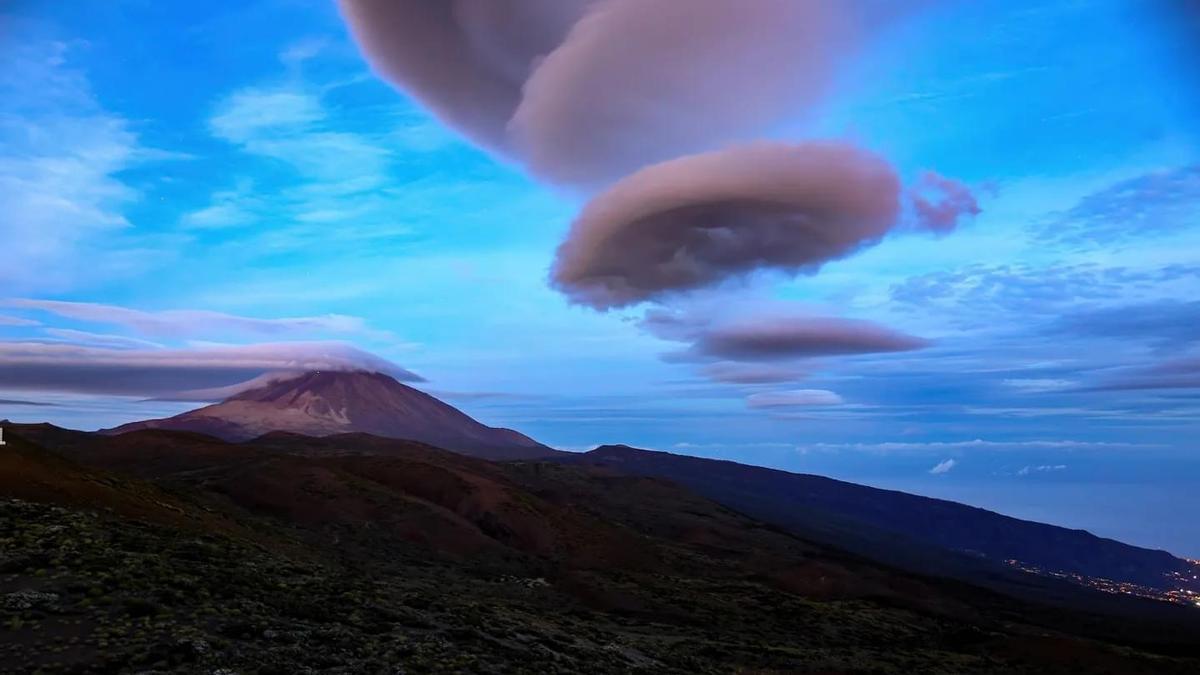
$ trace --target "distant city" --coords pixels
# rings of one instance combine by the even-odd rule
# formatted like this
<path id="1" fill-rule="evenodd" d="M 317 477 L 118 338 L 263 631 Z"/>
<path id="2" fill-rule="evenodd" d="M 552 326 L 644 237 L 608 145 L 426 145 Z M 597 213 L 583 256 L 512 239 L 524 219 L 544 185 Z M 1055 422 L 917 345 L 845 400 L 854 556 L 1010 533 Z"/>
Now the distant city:
<path id="1" fill-rule="evenodd" d="M 1133 583 L 1058 571 L 1051 571 L 1016 560 L 1011 559 L 1004 561 L 1010 566 L 1026 572 L 1043 576 L 1068 580 L 1078 584 L 1109 593 L 1130 595 L 1192 606 L 1200 609 L 1200 560 L 1187 559 L 1191 570 L 1173 572 L 1166 575 L 1177 588 L 1161 589 Z"/>

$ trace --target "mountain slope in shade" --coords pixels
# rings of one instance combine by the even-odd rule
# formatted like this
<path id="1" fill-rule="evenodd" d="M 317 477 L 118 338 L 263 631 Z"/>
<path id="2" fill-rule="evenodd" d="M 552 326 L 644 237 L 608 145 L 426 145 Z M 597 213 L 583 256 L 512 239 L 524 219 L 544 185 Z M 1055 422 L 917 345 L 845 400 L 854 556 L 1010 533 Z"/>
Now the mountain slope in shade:
<path id="1" fill-rule="evenodd" d="M 1078 530 L 1023 520 L 954 502 L 865 486 L 814 475 L 801 474 L 736 463 L 612 445 L 562 460 L 604 466 L 628 474 L 657 477 L 675 481 L 719 503 L 817 540 L 910 569 L 936 567 L 939 574 L 975 578 L 989 569 L 970 560 L 1000 564 L 1013 559 L 1045 570 L 1134 583 L 1162 590 L 1178 589 L 1179 575 L 1194 575 L 1193 565 L 1164 551 L 1140 548 Z M 958 554 L 956 558 L 930 556 L 931 547 Z"/>
<path id="2" fill-rule="evenodd" d="M 442 401 L 380 373 L 315 371 L 287 379 L 273 382 L 237 394 L 222 402 L 168 418 L 131 423 L 103 432 L 116 435 L 141 429 L 165 429 L 199 432 L 230 441 L 246 441 L 273 431 L 284 431 L 313 436 L 358 432 L 391 438 L 416 440 L 463 453 L 493 459 L 526 459 L 553 456 L 558 452 L 510 429 L 488 427 Z"/>
<path id="3" fill-rule="evenodd" d="M 788 534 L 662 480 L 619 475 L 609 469 L 547 462 L 491 462 L 413 442 L 350 434 L 313 438 L 281 432 L 234 444 L 184 431 L 146 430 L 115 436 L 75 433 L 43 425 L 12 425 L 13 453 L 0 452 L 0 529 L 4 534 L 4 595 L 0 651 L 18 655 L 21 671 L 115 672 L 144 667 L 161 672 L 389 672 L 397 664 L 421 672 L 728 673 L 732 672 L 883 673 L 1196 673 L 1200 616 L 1188 608 L 1131 598 L 1113 612 L 1086 612 L 1011 599 L 962 584 L 897 571 Z M 176 523 L 170 514 L 202 514 Z M 55 488 L 29 492 L 31 482 Z"/>

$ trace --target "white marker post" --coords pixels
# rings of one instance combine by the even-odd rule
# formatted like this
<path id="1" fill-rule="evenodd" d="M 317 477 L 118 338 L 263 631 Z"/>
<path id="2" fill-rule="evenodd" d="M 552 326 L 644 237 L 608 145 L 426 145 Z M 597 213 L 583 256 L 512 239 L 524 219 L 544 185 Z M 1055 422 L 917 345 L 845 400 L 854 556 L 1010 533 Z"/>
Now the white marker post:
<path id="1" fill-rule="evenodd" d="M 2 446 L 6 445 L 5 441 L 3 439 L 3 429 L 4 428 L 0 427 L 0 446 Z"/>

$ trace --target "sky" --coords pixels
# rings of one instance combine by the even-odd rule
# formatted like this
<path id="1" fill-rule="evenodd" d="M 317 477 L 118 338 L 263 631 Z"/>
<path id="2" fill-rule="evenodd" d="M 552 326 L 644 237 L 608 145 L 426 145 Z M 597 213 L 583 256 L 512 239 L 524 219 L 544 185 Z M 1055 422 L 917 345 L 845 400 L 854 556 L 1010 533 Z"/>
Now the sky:
<path id="1" fill-rule="evenodd" d="M 717 11 L 680 17 L 612 0 L 528 73 L 503 59 L 545 33 L 561 40 L 565 18 L 509 25 L 484 15 L 463 26 L 507 28 L 495 44 L 464 29 L 475 49 L 499 49 L 487 72 L 456 72 L 438 45 L 378 20 L 347 21 L 333 2 L 34 2 L 0 4 L 0 418 L 92 429 L 189 410 L 219 388 L 277 369 L 363 367 L 391 373 L 492 425 L 514 427 L 552 446 L 579 451 L 609 442 L 742 461 L 952 499 L 1200 559 L 1200 118 L 1200 94 L 1186 20 L 1168 1 L 932 2 L 846 30 L 841 16 L 763 0 L 731 21 Z"/>

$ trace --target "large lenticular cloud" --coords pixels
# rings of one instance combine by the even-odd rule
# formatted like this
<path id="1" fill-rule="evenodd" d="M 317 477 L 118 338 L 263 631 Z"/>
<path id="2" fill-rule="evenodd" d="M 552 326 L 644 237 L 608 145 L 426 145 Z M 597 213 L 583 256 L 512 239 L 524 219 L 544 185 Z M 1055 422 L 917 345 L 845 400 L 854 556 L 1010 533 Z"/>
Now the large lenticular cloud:
<path id="1" fill-rule="evenodd" d="M 853 47 L 851 23 L 846 4 L 777 0 L 605 0 L 576 25 L 562 45 L 547 56 L 529 80 L 511 125 L 515 146 L 533 173 L 556 183 L 587 186 L 604 184 L 649 164 L 718 147 L 732 140 L 747 140 L 786 117 L 808 109 L 828 90 L 836 69 Z"/>
<path id="2" fill-rule="evenodd" d="M 645 165 L 754 137 L 767 127 L 807 110 L 827 91 L 839 67 L 855 49 L 857 32 L 867 23 L 878 23 L 885 10 L 837 2 L 801 2 L 789 0 L 340 0 L 341 11 L 365 57 L 382 77 L 414 97 L 474 141 L 525 162 L 534 174 L 556 183 L 590 188 L 603 185 Z"/>
<path id="3" fill-rule="evenodd" d="M 482 145 L 497 151 L 507 149 L 506 127 L 520 101 L 521 91 L 534 63 L 557 46 L 591 0 L 339 0 L 341 11 L 366 58 L 381 77 L 413 95 L 442 119 Z"/>
<path id="4" fill-rule="evenodd" d="M 810 271 L 882 238 L 898 220 L 900 182 L 888 163 L 876 155 L 841 143 L 812 143 L 797 145 L 760 143 L 681 158 L 643 169 L 613 186 L 586 206 L 561 246 L 552 273 L 552 282 L 575 302 L 601 309 L 626 306 L 674 292 L 704 287 L 766 266 L 791 272 Z"/>

